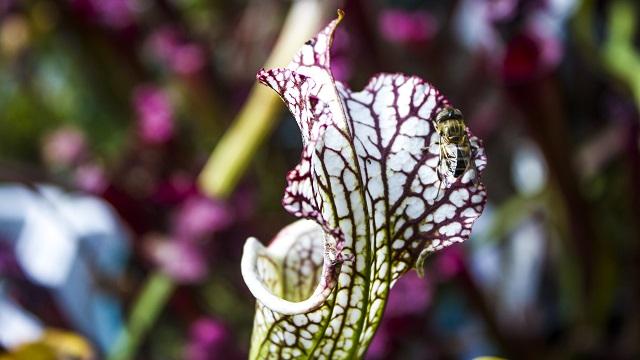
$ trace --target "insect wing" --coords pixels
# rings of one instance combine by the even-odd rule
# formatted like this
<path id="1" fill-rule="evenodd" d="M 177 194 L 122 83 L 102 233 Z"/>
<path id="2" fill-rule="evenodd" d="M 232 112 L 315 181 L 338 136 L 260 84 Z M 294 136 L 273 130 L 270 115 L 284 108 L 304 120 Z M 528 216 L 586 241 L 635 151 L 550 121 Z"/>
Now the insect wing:
<path id="1" fill-rule="evenodd" d="M 441 147 L 441 151 L 443 152 L 442 157 L 442 161 L 440 165 L 442 168 L 441 170 L 444 175 L 448 177 L 453 176 L 454 173 L 457 166 L 458 160 L 458 149 L 457 145 L 453 144 L 448 144 Z"/>

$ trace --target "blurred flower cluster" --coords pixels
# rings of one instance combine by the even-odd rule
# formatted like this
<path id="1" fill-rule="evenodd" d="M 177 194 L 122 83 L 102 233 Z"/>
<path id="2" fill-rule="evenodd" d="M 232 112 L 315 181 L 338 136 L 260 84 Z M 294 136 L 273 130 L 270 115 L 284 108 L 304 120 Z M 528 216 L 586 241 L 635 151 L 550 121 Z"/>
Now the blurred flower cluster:
<path id="1" fill-rule="evenodd" d="M 266 239 L 292 220 L 280 207 L 285 174 L 300 160 L 299 133 L 290 115 L 265 102 L 265 111 L 274 114 L 274 130 L 259 147 L 231 195 L 212 199 L 200 186 L 197 178 L 212 151 L 252 93 L 256 71 L 265 65 L 292 2 L 269 0 L 223 1 L 185 0 L 0 0 L 0 359 L 27 359 L 31 351 L 53 357 L 106 358 L 118 351 L 121 338 L 132 334 L 130 320 L 152 323 L 140 331 L 135 359 L 241 359 L 247 356 L 255 304 L 240 276 L 241 246 L 249 234 Z M 640 354 L 640 287 L 632 274 L 638 273 L 640 239 L 640 77 L 640 7 L 636 1 L 541 0 L 377 1 L 327 1 L 324 23 L 342 5 L 347 15 L 333 45 L 332 66 L 336 78 L 359 90 L 375 72 L 415 73 L 443 91 L 463 111 L 467 125 L 484 143 L 490 164 L 483 174 L 490 200 L 469 241 L 427 258 L 424 278 L 409 272 L 392 290 L 383 321 L 366 357 L 372 359 L 471 358 L 488 354 L 512 358 L 634 358 Z M 158 311 L 135 318 L 148 280 L 156 274 L 170 284 Z"/>

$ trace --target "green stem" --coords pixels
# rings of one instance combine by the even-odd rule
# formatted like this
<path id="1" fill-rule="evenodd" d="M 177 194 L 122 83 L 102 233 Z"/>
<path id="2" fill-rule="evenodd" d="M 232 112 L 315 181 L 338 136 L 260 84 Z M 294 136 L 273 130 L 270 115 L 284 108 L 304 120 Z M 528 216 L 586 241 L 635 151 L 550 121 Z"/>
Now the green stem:
<path id="1" fill-rule="evenodd" d="M 255 84 L 245 105 L 212 153 L 199 178 L 200 189 L 208 195 L 215 198 L 223 198 L 229 195 L 248 166 L 253 155 L 276 124 L 277 116 L 283 107 L 279 98 L 270 90 L 263 86 Z M 298 0 L 292 5 L 278 40 L 265 65 L 268 68 L 284 65 L 289 62 L 299 47 L 316 33 L 324 19 L 324 8 L 323 1 L 311 0 Z"/>
<path id="2" fill-rule="evenodd" d="M 574 20 L 574 28 L 579 40 L 585 48 L 585 53 L 591 54 L 586 59 L 595 59 L 598 65 L 606 72 L 612 75 L 621 83 L 628 87 L 632 94 L 638 108 L 640 109 L 640 54 L 637 53 L 633 44 L 633 36 L 637 22 L 635 15 L 637 7 L 633 2 L 626 0 L 618 0 L 611 4 L 607 21 L 607 37 L 603 45 L 599 47 L 594 38 L 593 9 L 595 5 L 593 0 L 585 0 L 579 9 Z"/>
<path id="3" fill-rule="evenodd" d="M 120 360 L 131 359 L 135 356 L 136 351 L 150 327 L 154 324 L 156 319 L 172 293 L 175 287 L 174 282 L 167 276 L 159 272 L 155 272 L 148 278 L 144 287 L 136 301 L 131 313 L 127 328 L 120 334 L 113 351 L 108 358 L 110 360 Z"/>
<path id="4" fill-rule="evenodd" d="M 255 85 L 251 92 L 249 98 L 229 129 L 217 145 L 199 178 L 200 189 L 212 198 L 224 199 L 230 195 L 258 148 L 276 124 L 275 120 L 282 107 L 280 100 L 269 89 Z M 127 327 L 122 333 L 107 360 L 125 360 L 132 359 L 148 331 L 168 301 L 176 285 L 170 278 L 156 270 L 149 277 L 133 307 Z M 286 64 L 293 56 L 302 43 L 315 34 L 324 19 L 324 10 L 327 5 L 323 0 L 296 0 L 291 7 L 276 45 L 265 65 L 267 68 Z"/>
<path id="5" fill-rule="evenodd" d="M 617 1 L 612 4 L 608 20 L 608 39 L 603 50 L 603 62 L 608 71 L 621 81 L 625 83 L 633 94 L 636 104 L 640 109 L 640 56 L 635 50 L 633 43 L 633 38 L 636 26 L 635 9 L 634 4 L 628 1 Z"/>

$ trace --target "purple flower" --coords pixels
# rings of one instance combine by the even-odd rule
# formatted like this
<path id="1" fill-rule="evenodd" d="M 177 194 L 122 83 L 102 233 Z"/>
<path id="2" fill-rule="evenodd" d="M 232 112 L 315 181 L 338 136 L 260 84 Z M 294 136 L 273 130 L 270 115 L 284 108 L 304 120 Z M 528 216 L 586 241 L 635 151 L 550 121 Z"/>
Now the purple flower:
<path id="1" fill-rule="evenodd" d="M 80 13 L 90 18 L 95 18 L 96 21 L 100 22 L 109 27 L 116 29 L 122 29 L 130 26 L 134 24 L 136 17 L 136 13 L 140 6 L 137 0 L 70 0 L 72 6 Z"/>
<path id="2" fill-rule="evenodd" d="M 163 27 L 152 34 L 148 40 L 148 47 L 151 53 L 160 63 L 169 68 L 176 73 L 182 75 L 192 75 L 197 73 L 205 66 L 205 51 L 198 45 L 184 40 L 179 31 L 171 27 Z"/>
<path id="3" fill-rule="evenodd" d="M 538 42 L 538 46 L 540 50 L 540 55 L 541 67 L 543 71 L 553 70 L 561 61 L 564 55 L 564 49 L 559 32 L 554 26 L 552 21 L 547 20 L 545 16 L 539 15 L 533 17 L 524 30 Z"/>
<path id="4" fill-rule="evenodd" d="M 133 24 L 135 20 L 135 16 L 134 12 L 137 5 L 135 0 L 94 0 L 93 2 L 100 16 L 101 21 L 107 25 L 114 28 L 124 28 Z"/>
<path id="5" fill-rule="evenodd" d="M 502 67 L 502 77 L 507 84 L 530 81 L 543 76 L 555 70 L 562 60 L 564 55 L 563 36 L 563 25 L 570 11 L 567 7 L 563 10 L 553 6 L 549 2 L 548 7 L 541 8 L 528 15 L 521 30 L 507 42 Z"/>
<path id="6" fill-rule="evenodd" d="M 143 86 L 135 90 L 133 103 L 137 114 L 139 134 L 143 141 L 152 144 L 158 144 L 165 143 L 173 137 L 174 131 L 173 109 L 168 94 L 161 89 L 153 86 Z"/>
<path id="7" fill-rule="evenodd" d="M 563 4 L 552 1 L 531 1 L 519 6 L 520 0 L 464 0 L 458 8 L 454 21 L 457 35 L 460 42 L 473 51 L 477 51 L 486 58 L 493 71 L 497 72 L 507 84 L 526 82 L 546 74 L 555 69 L 562 59 L 564 51 L 562 43 L 562 35 L 565 23 L 573 7 L 571 0 Z M 521 28 L 514 33 L 516 35 L 504 40 L 496 26 L 496 22 L 508 22 L 515 23 L 515 18 L 520 19 L 517 23 Z"/>
<path id="8" fill-rule="evenodd" d="M 531 29 L 513 37 L 507 46 L 504 58 L 502 62 L 502 77 L 506 83 L 517 83 L 531 80 L 552 71 L 558 64 L 562 58 L 562 47 L 556 38 L 535 31 L 538 27 Z"/>
<path id="9" fill-rule="evenodd" d="M 170 65 L 175 72 L 182 75 L 192 75 L 198 73 L 203 67 L 205 62 L 204 57 L 204 51 L 198 45 L 192 44 L 184 44 L 177 47 L 173 56 L 171 59 Z"/>
<path id="10" fill-rule="evenodd" d="M 80 161 L 85 154 L 87 149 L 87 144 L 84 134 L 79 130 L 72 127 L 67 126 L 59 128 L 44 137 L 42 150 L 44 161 L 54 167 L 70 167 Z"/>
<path id="11" fill-rule="evenodd" d="M 489 20 L 496 21 L 507 21 L 511 19 L 516 15 L 516 11 L 520 0 L 485 0 L 487 9 L 487 16 Z"/>
<path id="12" fill-rule="evenodd" d="M 174 28 L 170 26 L 165 26 L 156 30 L 148 37 L 146 46 L 151 54 L 152 55 L 163 63 L 168 62 L 172 55 L 178 42 L 178 31 Z"/>
<path id="13" fill-rule="evenodd" d="M 383 359 L 389 353 L 390 349 L 390 336 L 389 332 L 385 326 L 381 326 L 376 333 L 371 342 L 367 351 L 365 358 L 367 360 L 374 360 Z"/>
<path id="14" fill-rule="evenodd" d="M 387 41 L 404 44 L 409 43 L 425 42 L 431 40 L 436 33 L 438 27 L 435 18 L 429 13 L 425 11 L 418 11 L 412 12 L 396 9 L 385 9 L 381 14 L 378 25 L 381 34 Z"/>
<path id="15" fill-rule="evenodd" d="M 75 169 L 74 178 L 75 185 L 81 190 L 90 193 L 99 194 L 106 190 L 109 184 L 107 177 L 102 167 L 96 164 L 85 164 Z"/>
<path id="16" fill-rule="evenodd" d="M 191 241 L 200 239 L 210 233 L 221 230 L 230 224 L 232 217 L 228 209 L 224 204 L 200 195 L 194 195 L 185 200 L 185 201 L 179 209 L 174 219 L 174 233 L 177 238 L 184 240 Z"/>
<path id="17" fill-rule="evenodd" d="M 226 352 L 226 346 L 229 337 L 227 329 L 217 321 L 210 318 L 204 317 L 195 321 L 191 326 L 189 333 L 189 339 L 185 349 L 185 360 L 202 360 L 222 358 L 230 358 Z"/>
<path id="18" fill-rule="evenodd" d="M 351 77 L 352 71 L 352 67 L 348 55 L 352 51 L 350 35 L 343 29 L 337 29 L 331 50 L 331 68 L 334 79 L 345 82 Z"/>
<path id="19" fill-rule="evenodd" d="M 396 317 L 400 316 L 418 314 L 424 311 L 430 304 L 432 297 L 432 293 L 428 280 L 424 278 L 420 278 L 416 272 L 409 272 L 398 280 L 396 284 L 390 293 L 386 310 L 385 311 L 385 316 L 390 317 Z"/>
<path id="20" fill-rule="evenodd" d="M 169 179 L 162 180 L 157 185 L 152 196 L 153 201 L 160 204 L 169 205 L 175 205 L 184 201 L 188 197 L 197 194 L 197 187 L 193 178 L 193 177 L 186 173 L 178 172 L 171 175 Z"/>
<path id="21" fill-rule="evenodd" d="M 457 275 L 462 269 L 464 265 L 464 253 L 460 245 L 454 245 L 444 250 L 435 260 L 435 266 L 438 277 L 441 281 L 446 281 Z"/>
<path id="22" fill-rule="evenodd" d="M 189 283 L 198 282 L 204 279 L 208 273 L 206 260 L 204 255 L 199 246 L 191 242 L 169 239 L 160 235 L 150 235 L 147 239 L 146 244 L 147 250 L 151 258 L 162 270 L 165 273 L 179 283 Z"/>
<path id="23" fill-rule="evenodd" d="M 520 33 L 515 36 L 507 43 L 504 58 L 502 64 L 502 76 L 505 82 L 509 84 L 523 82 L 532 80 L 553 71 L 560 63 L 564 55 L 564 50 L 557 25 L 554 20 L 550 20 L 550 16 L 540 12 L 530 16 L 525 26 Z"/>

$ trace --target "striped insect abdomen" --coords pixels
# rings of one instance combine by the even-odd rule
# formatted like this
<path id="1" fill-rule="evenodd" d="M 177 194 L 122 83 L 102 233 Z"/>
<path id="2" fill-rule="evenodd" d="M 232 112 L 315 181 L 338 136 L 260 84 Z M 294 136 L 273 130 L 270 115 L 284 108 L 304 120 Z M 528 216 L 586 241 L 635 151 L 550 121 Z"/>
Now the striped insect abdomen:
<path id="1" fill-rule="evenodd" d="M 455 167 L 453 173 L 453 177 L 457 178 L 459 177 L 464 173 L 468 166 L 469 160 L 469 156 L 465 152 L 463 147 L 457 147 L 457 155 L 455 161 Z"/>

